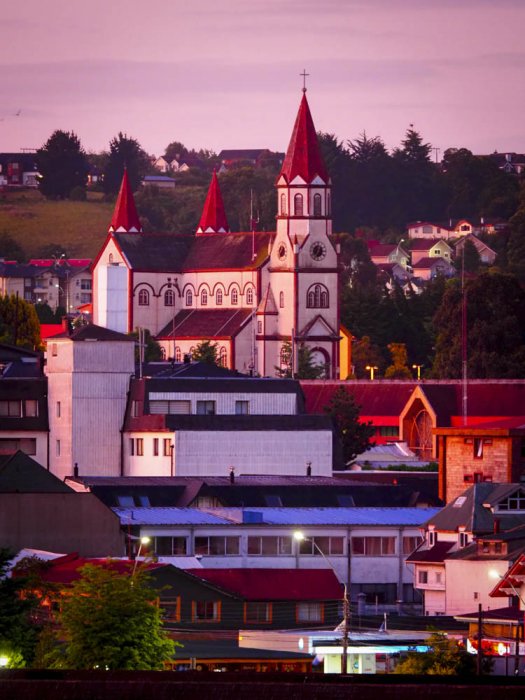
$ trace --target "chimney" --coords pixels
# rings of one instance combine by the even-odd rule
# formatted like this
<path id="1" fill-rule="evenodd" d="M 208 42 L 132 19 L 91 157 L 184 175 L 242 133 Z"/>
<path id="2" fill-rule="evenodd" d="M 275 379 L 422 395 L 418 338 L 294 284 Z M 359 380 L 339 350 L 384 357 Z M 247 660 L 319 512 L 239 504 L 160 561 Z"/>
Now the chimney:
<path id="1" fill-rule="evenodd" d="M 79 472 L 78 463 L 75 462 L 74 467 L 74 476 L 76 479 L 79 475 Z"/>
<path id="2" fill-rule="evenodd" d="M 310 461 L 306 463 L 306 473 L 307 477 L 311 477 L 312 473 L 312 464 Z"/>
<path id="3" fill-rule="evenodd" d="M 234 484 L 235 482 L 235 469 L 232 465 L 230 468 L 229 475 L 230 484 Z"/>

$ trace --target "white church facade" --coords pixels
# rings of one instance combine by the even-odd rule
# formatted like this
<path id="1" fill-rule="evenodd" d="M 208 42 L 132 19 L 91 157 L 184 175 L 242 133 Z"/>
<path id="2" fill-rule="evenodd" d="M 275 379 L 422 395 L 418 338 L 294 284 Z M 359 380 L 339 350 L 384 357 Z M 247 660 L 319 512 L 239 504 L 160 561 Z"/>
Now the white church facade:
<path id="1" fill-rule="evenodd" d="M 127 177 L 125 173 L 107 239 L 93 265 L 93 323 L 126 334 L 138 327 L 147 328 L 159 342 L 166 357 L 179 361 L 205 339 L 216 343 L 220 360 L 225 367 L 262 376 L 275 375 L 291 345 L 295 364 L 301 344 L 309 348 L 316 364 L 323 365 L 326 378 L 338 378 L 340 374 L 338 282 L 338 254 L 331 240 L 331 182 L 322 158 L 306 96 L 304 91 L 290 142 L 277 183 L 277 224 L 275 232 L 230 232 L 217 177 L 214 173 L 197 231 L 194 236 L 143 233 Z"/>

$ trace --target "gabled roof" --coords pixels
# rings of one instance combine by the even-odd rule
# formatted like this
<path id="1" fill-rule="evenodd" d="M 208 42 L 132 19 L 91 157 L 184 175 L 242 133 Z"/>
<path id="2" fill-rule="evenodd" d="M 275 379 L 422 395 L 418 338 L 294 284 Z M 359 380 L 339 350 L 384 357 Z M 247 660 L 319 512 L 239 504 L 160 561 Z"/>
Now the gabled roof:
<path id="1" fill-rule="evenodd" d="M 320 150 L 316 132 L 305 93 L 304 91 L 290 141 L 281 171 L 280 176 L 285 178 L 288 183 L 292 182 L 297 176 L 307 183 L 311 183 L 315 177 L 320 177 L 324 183 L 328 183 L 329 178 Z"/>
<path id="2" fill-rule="evenodd" d="M 277 315 L 278 311 L 277 307 L 270 284 L 269 283 L 262 297 L 257 310 L 257 314 L 262 315 Z"/>
<path id="3" fill-rule="evenodd" d="M 341 387 L 351 394 L 360 408 L 360 415 L 369 417 L 376 416 L 391 416 L 398 422 L 399 416 L 418 382 L 408 381 L 377 381 L 371 382 L 367 380 L 361 381 L 337 381 L 301 380 L 301 387 L 305 396 L 307 413 L 322 413 L 324 408 L 330 401 L 335 392 Z"/>
<path id="4" fill-rule="evenodd" d="M 377 245 L 368 246 L 371 258 L 378 257 L 385 257 L 390 255 L 399 247 L 394 244 L 375 244 Z"/>
<path id="5" fill-rule="evenodd" d="M 17 451 L 14 455 L 0 455 L 0 493 L 71 493 L 72 489 L 30 457 L 21 451 Z"/>
<path id="6" fill-rule="evenodd" d="M 141 232 L 142 228 L 136 208 L 127 172 L 127 169 L 125 169 L 113 216 L 109 228 L 109 232 L 116 232 L 134 233 Z"/>
<path id="7" fill-rule="evenodd" d="M 329 569 L 218 569 L 211 569 L 202 568 L 187 571 L 195 576 L 220 587 L 250 601 L 272 601 L 285 600 L 289 601 L 338 600 L 342 599 L 342 588 L 333 570 Z"/>
<path id="8" fill-rule="evenodd" d="M 438 541 L 435 545 L 428 549 L 418 549 L 407 557 L 406 562 L 409 563 L 428 563 L 426 564 L 434 563 L 438 564 L 444 562 L 450 550 L 456 546 L 456 542 Z"/>
<path id="9" fill-rule="evenodd" d="M 175 234 L 143 234 L 139 235 L 119 232 L 113 234 L 113 238 L 132 269 L 160 272 L 181 272 L 188 253 L 197 240 L 193 235 Z"/>
<path id="10" fill-rule="evenodd" d="M 188 309 L 180 311 L 158 334 L 156 338 L 187 338 L 191 339 L 212 338 L 230 338 L 236 335 L 252 314 L 252 310 L 248 308 L 210 309 Z"/>
<path id="11" fill-rule="evenodd" d="M 59 336 L 55 336 L 56 339 L 63 338 L 68 338 L 73 341 L 77 342 L 86 341 L 105 341 L 134 342 L 134 339 L 126 335 L 95 324 L 87 324 L 81 326 L 75 330 L 69 336 L 66 332 Z"/>
<path id="12" fill-rule="evenodd" d="M 261 232 L 243 232 L 237 233 L 200 235 L 191 238 L 193 242 L 182 267 L 184 271 L 225 269 L 230 270 L 255 270 L 262 266 L 268 257 L 268 244 L 271 237 L 271 233 Z"/>
<path id="13" fill-rule="evenodd" d="M 419 269 L 431 269 L 435 267 L 443 267 L 452 268 L 452 264 L 445 259 L 441 257 L 425 257 L 412 264 L 412 267 L 414 270 Z"/>
<path id="14" fill-rule="evenodd" d="M 421 238 L 415 238 L 411 240 L 410 247 L 411 251 L 425 251 L 430 250 L 438 244 L 446 246 L 451 251 L 451 247 L 444 239 L 438 238 L 429 239 Z"/>
<path id="15" fill-rule="evenodd" d="M 217 177 L 216 171 L 214 170 L 201 217 L 197 230 L 197 234 L 220 233 L 227 233 L 230 231 L 226 215 L 223 201 Z"/>

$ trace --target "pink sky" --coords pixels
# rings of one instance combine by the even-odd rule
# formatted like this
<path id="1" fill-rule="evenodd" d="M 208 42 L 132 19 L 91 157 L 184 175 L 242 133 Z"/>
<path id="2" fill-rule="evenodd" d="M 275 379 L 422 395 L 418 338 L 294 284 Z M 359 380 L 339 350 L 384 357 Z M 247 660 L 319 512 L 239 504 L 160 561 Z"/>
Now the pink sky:
<path id="1" fill-rule="evenodd" d="M 399 144 L 410 123 L 436 148 L 465 146 L 477 153 L 497 151 L 525 151 L 525 95 L 524 0 L 300 0 L 32 0 L 3 3 L 0 19 L 0 152 L 40 147 L 55 129 L 74 130 L 87 150 L 101 151 L 120 130 L 136 138 L 147 151 L 160 156 L 169 142 L 179 140 L 190 148 L 286 148 L 300 98 L 302 68 L 308 71 L 308 96 L 317 129 L 334 134 L 341 140 L 353 139 L 365 129 L 369 136 L 381 136 L 389 149 Z"/>

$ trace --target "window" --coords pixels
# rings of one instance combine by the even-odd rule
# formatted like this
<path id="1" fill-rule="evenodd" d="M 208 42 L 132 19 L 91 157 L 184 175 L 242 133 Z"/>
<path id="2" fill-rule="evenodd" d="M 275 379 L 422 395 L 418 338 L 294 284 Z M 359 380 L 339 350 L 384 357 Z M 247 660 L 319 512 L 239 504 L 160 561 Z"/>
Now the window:
<path id="1" fill-rule="evenodd" d="M 193 302 L 193 294 L 191 289 L 188 289 L 186 293 L 186 306 L 192 306 Z"/>
<path id="2" fill-rule="evenodd" d="M 61 417 L 61 403 L 62 402 L 58 401 L 56 403 L 56 417 L 59 418 Z"/>
<path id="3" fill-rule="evenodd" d="M 437 584 L 441 584 L 442 582 L 442 572 L 436 572 L 435 575 L 435 581 Z"/>
<path id="4" fill-rule="evenodd" d="M 300 194 L 296 194 L 294 197 L 294 215 L 297 216 L 303 216 L 303 196 Z"/>
<path id="5" fill-rule="evenodd" d="M 172 446 L 171 439 L 167 438 L 163 438 L 163 455 L 166 456 L 171 456 L 172 452 Z"/>
<path id="6" fill-rule="evenodd" d="M 321 196 L 319 193 L 315 193 L 317 194 L 314 194 L 313 203 L 313 215 L 316 217 L 320 217 L 322 213 L 322 203 Z"/>
<path id="7" fill-rule="evenodd" d="M 284 308 L 284 293 L 282 290 L 279 295 L 279 306 L 280 308 Z"/>
<path id="8" fill-rule="evenodd" d="M 474 438 L 473 445 L 473 457 L 476 459 L 483 459 L 483 439 L 481 438 Z"/>
<path id="9" fill-rule="evenodd" d="M 282 345 L 280 351 L 280 365 L 281 369 L 287 368 L 291 363 L 291 351 L 290 347 L 286 345 Z"/>
<path id="10" fill-rule="evenodd" d="M 296 607 L 296 618 L 297 622 L 322 622 L 323 618 L 324 608 L 322 603 L 312 602 L 305 602 L 301 603 L 298 603 Z"/>
<path id="11" fill-rule="evenodd" d="M 219 601 L 192 601 L 192 620 L 195 622 L 203 621 L 214 622 L 220 622 L 221 602 Z"/>
<path id="12" fill-rule="evenodd" d="M 323 285 L 319 284 L 315 284 L 310 287 L 307 292 L 307 308 L 329 308 L 329 293 L 327 288 Z"/>
<path id="13" fill-rule="evenodd" d="M 257 332 L 258 334 L 262 334 L 263 330 L 263 326 L 262 321 L 258 321 L 257 324 Z M 525 455 L 525 440 L 523 440 L 523 451 Z"/>
<path id="14" fill-rule="evenodd" d="M 253 556 L 286 556 L 292 554 L 292 538 L 287 536 L 249 536 L 247 544 L 248 555 Z"/>
<path id="15" fill-rule="evenodd" d="M 24 400 L 24 417 L 38 417 L 38 402 L 35 400 Z"/>
<path id="16" fill-rule="evenodd" d="M 52 344 L 51 347 L 51 352 L 52 356 L 56 357 L 58 353 L 57 348 L 57 344 Z"/>
<path id="17" fill-rule="evenodd" d="M 22 402 L 18 400 L 2 400 L 0 403 L 0 416 L 21 417 L 22 413 Z"/>
<path id="18" fill-rule="evenodd" d="M 169 289 L 165 292 L 164 297 L 164 305 L 167 306 L 174 306 L 175 300 L 175 296 L 173 290 Z"/>
<path id="19" fill-rule="evenodd" d="M 20 450 L 21 451 L 28 455 L 36 455 L 36 438 L 0 438 L 0 454 L 11 454 Z"/>
<path id="20" fill-rule="evenodd" d="M 379 430 L 379 434 L 380 436 L 389 437 L 398 437 L 399 433 L 399 428 L 396 426 L 380 426 Z"/>
<path id="21" fill-rule="evenodd" d="M 159 438 L 153 438 L 153 456 L 158 456 L 159 454 Z"/>
<path id="22" fill-rule="evenodd" d="M 419 570 L 418 573 L 418 583 L 423 584 L 427 584 L 428 582 L 428 571 L 426 570 Z"/>
<path id="23" fill-rule="evenodd" d="M 222 305 L 223 303 L 223 293 L 221 289 L 218 289 L 216 293 L 216 305 Z"/>
<path id="24" fill-rule="evenodd" d="M 388 556 L 395 555 L 395 537 L 352 537 L 352 554 L 355 556 Z"/>
<path id="25" fill-rule="evenodd" d="M 197 400 L 196 405 L 196 411 L 197 415 L 215 415 L 216 410 L 215 409 L 216 403 L 212 400 Z"/>
<path id="26" fill-rule="evenodd" d="M 161 415 L 187 415 L 191 413 L 191 400 L 150 400 L 150 414 Z"/>
<path id="27" fill-rule="evenodd" d="M 144 452 L 144 443 L 143 438 L 130 438 L 130 456 L 143 456 Z"/>
<path id="28" fill-rule="evenodd" d="M 180 597 L 173 597 L 165 598 L 163 597 L 161 601 L 161 606 L 163 613 L 163 619 L 166 623 L 175 622 L 179 622 L 181 618 L 180 613 L 180 608 L 181 604 Z"/>
<path id="29" fill-rule="evenodd" d="M 223 367 L 227 367 L 227 351 L 225 347 L 223 346 L 222 345 L 219 351 L 219 356 L 218 361 L 219 359 L 219 365 Z"/>
<path id="30" fill-rule="evenodd" d="M 286 194 L 282 193 L 280 197 L 280 211 L 281 215 L 286 215 L 287 211 L 286 202 Z"/>
<path id="31" fill-rule="evenodd" d="M 525 493 L 520 490 L 509 496 L 506 500 L 499 503 L 497 507 L 497 511 L 520 511 L 525 510 Z"/>
<path id="32" fill-rule="evenodd" d="M 344 554 L 344 537 L 339 537 L 318 536 L 314 537 L 308 538 L 300 541 L 299 548 L 300 554 L 317 556 L 342 555 Z"/>
<path id="33" fill-rule="evenodd" d="M 206 306 L 208 301 L 208 294 L 206 289 L 203 289 L 201 292 L 201 306 Z"/>
<path id="34" fill-rule="evenodd" d="M 60 440 L 56 440 L 56 456 L 59 457 L 60 457 L 61 453 L 61 442 Z"/>
<path id="35" fill-rule="evenodd" d="M 158 556 L 183 556 L 187 554 L 187 541 L 186 537 L 178 537 L 160 536 L 153 538 L 152 546 L 154 551 Z"/>
<path id="36" fill-rule="evenodd" d="M 408 555 L 412 553 L 422 542 L 422 538 L 418 536 L 404 536 L 402 541 L 403 547 L 403 554 Z"/>
<path id="37" fill-rule="evenodd" d="M 254 288 L 250 287 L 247 290 L 246 297 L 246 301 L 247 305 L 252 306 L 253 304 L 254 297 L 253 293 L 253 289 Z"/>
<path id="38" fill-rule="evenodd" d="M 82 279 L 80 282 L 80 286 L 81 290 L 87 291 L 91 291 L 92 289 L 92 281 L 89 279 Z"/>
<path id="39" fill-rule="evenodd" d="M 176 346 L 175 349 L 175 361 L 177 362 L 181 362 L 181 350 L 180 346 Z"/>
<path id="40" fill-rule="evenodd" d="M 238 292 L 236 288 L 233 288 L 231 292 L 231 304 L 233 305 L 237 305 L 238 303 Z"/>
<path id="41" fill-rule="evenodd" d="M 435 531 L 431 530 L 428 532 L 428 536 L 429 546 L 431 547 L 435 545 L 437 543 L 438 539 L 438 533 Z"/>
<path id="42" fill-rule="evenodd" d="M 210 536 L 208 537 L 195 537 L 195 555 L 215 556 L 234 555 L 239 555 L 239 536 Z"/>
<path id="43" fill-rule="evenodd" d="M 238 415 L 248 415 L 249 413 L 249 401 L 245 400 L 236 400 L 235 405 L 235 414 Z"/>
<path id="44" fill-rule="evenodd" d="M 141 306 L 148 306 L 149 304 L 149 294 L 148 290 L 142 289 L 139 291 L 138 300 L 138 304 Z"/>
<path id="45" fill-rule="evenodd" d="M 270 623 L 272 620 L 272 606 L 270 603 L 258 602 L 244 602 L 244 622 L 256 624 L 263 623 Z"/>
<path id="46" fill-rule="evenodd" d="M 469 542 L 468 537 L 468 533 L 464 532 L 460 532 L 459 535 L 459 546 L 461 547 L 465 547 L 467 546 Z"/>
<path id="47" fill-rule="evenodd" d="M 113 264 L 114 260 L 114 258 L 113 254 L 110 254 L 108 260 L 109 264 Z"/>

